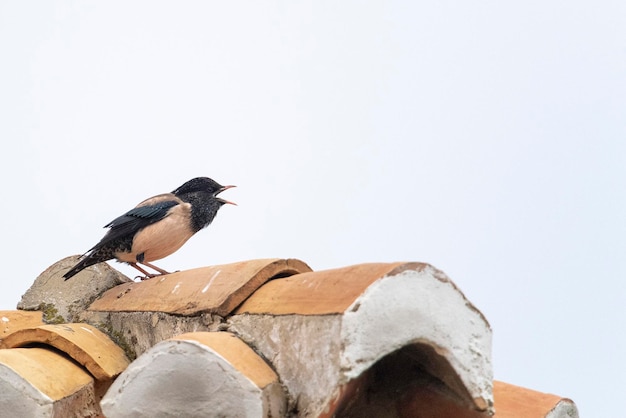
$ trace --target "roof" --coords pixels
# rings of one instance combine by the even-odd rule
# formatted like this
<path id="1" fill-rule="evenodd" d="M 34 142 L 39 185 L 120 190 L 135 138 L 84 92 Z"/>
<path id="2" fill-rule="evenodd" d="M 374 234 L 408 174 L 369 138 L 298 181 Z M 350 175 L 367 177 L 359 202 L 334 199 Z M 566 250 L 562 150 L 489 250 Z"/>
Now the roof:
<path id="1" fill-rule="evenodd" d="M 428 264 L 415 262 L 368 263 L 314 272 L 305 262 L 294 259 L 259 259 L 178 272 L 135 283 L 108 266 L 95 265 L 66 282 L 61 276 L 77 259 L 69 256 L 41 274 L 17 306 L 27 310 L 0 311 L 0 410 L 15 411 L 16 416 L 59 417 L 83 416 L 130 417 L 177 416 L 323 417 L 340 416 L 422 417 L 506 417 L 578 417 L 573 401 L 494 380 L 491 358 L 491 329 L 485 317 L 443 272 Z"/>

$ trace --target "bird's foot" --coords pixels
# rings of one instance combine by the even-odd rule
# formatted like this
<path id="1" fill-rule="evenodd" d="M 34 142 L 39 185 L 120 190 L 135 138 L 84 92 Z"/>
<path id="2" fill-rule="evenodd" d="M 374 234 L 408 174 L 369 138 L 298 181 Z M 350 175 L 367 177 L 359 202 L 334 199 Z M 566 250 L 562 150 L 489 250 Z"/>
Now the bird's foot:
<path id="1" fill-rule="evenodd" d="M 152 274 L 148 273 L 144 276 L 139 275 L 134 278 L 143 281 L 148 280 L 153 278 L 156 277 L 166 275 L 164 274 L 159 273 L 157 274 Z"/>
<path id="2" fill-rule="evenodd" d="M 144 261 L 140 263 L 158 272 L 159 274 L 156 275 L 161 275 L 170 274 L 169 272 L 158 267 L 150 263 Z"/>
<path id="3" fill-rule="evenodd" d="M 145 276 L 136 276 L 135 279 L 139 278 L 141 280 L 147 280 L 151 278 L 163 275 L 170 274 L 170 273 L 153 265 L 149 263 L 144 262 L 143 264 L 157 271 L 159 273 L 150 273 L 136 264 L 137 263 L 127 263 L 131 266 L 141 272 Z"/>

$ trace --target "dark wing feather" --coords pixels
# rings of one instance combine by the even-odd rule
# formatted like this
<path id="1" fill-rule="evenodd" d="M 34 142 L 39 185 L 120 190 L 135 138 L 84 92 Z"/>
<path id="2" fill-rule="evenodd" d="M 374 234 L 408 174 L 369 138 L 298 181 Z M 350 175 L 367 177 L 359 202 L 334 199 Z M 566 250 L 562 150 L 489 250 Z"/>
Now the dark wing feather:
<path id="1" fill-rule="evenodd" d="M 129 223 L 147 221 L 151 221 L 147 225 L 151 223 L 164 218 L 170 208 L 179 204 L 177 201 L 165 201 L 152 205 L 137 207 L 132 209 L 123 215 L 115 219 L 106 225 L 105 228 L 118 228 Z"/>
<path id="2" fill-rule="evenodd" d="M 179 205 L 181 201 L 173 200 L 168 200 L 134 208 L 115 219 L 105 226 L 110 229 L 100 242 L 89 251 L 94 251 L 120 239 L 131 238 L 140 230 L 166 217 L 172 207 Z"/>

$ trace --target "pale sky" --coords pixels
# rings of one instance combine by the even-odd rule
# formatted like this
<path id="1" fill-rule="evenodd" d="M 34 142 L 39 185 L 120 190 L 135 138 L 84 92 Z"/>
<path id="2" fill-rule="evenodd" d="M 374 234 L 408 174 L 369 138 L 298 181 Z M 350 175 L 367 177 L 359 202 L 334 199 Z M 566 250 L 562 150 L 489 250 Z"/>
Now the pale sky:
<path id="1" fill-rule="evenodd" d="M 615 417 L 615 402 L 626 394 L 626 237 L 626 3 L 622 1 L 545 1 L 485 2 L 440 1 L 433 4 L 393 1 L 216 2 L 212 1 L 52 2 L 0 2 L 0 133 L 4 146 L 0 176 L 4 197 L 0 219 L 4 239 L 0 309 L 13 309 L 37 275 L 62 257 L 86 251 L 103 236 L 103 226 L 148 196 L 172 190 L 192 177 L 205 176 L 239 187 L 222 195 L 240 205 L 224 207 L 208 230 L 202 231 L 175 254 L 155 264 L 170 271 L 265 257 L 298 258 L 319 270 L 366 262 L 425 261 L 444 271 L 488 318 L 494 333 L 493 360 L 496 379 L 574 399 L 583 417 Z M 126 274 L 136 275 L 128 266 L 111 263 Z"/>

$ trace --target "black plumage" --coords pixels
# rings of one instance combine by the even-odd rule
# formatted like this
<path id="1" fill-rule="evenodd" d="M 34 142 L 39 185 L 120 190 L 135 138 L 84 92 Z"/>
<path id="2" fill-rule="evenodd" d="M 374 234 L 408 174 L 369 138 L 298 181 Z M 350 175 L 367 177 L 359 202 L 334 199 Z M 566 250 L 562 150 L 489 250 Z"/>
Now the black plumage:
<path id="1" fill-rule="evenodd" d="M 110 222 L 104 228 L 110 228 L 100 242 L 84 254 L 80 261 L 63 276 L 67 280 L 85 268 L 101 262 L 113 259 L 127 263 L 143 273 L 146 278 L 169 273 L 149 263 L 167 256 L 179 249 L 189 238 L 212 222 L 222 205 L 235 203 L 216 197 L 220 192 L 235 186 L 223 186 L 208 177 L 199 177 L 188 181 L 172 192 L 155 196 L 145 200 L 129 211 Z M 159 272 L 159 274 L 151 274 L 136 264 L 142 264 Z"/>

